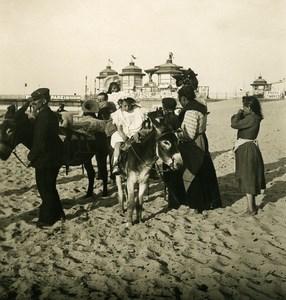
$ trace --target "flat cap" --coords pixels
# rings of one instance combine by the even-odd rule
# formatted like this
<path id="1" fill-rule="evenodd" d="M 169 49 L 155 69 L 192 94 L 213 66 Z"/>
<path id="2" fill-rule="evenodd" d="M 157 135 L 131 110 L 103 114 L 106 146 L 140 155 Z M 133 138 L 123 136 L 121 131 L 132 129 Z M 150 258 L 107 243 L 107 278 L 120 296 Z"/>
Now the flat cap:
<path id="1" fill-rule="evenodd" d="M 173 98 L 163 98 L 162 100 L 162 104 L 163 108 L 173 110 L 177 109 L 176 108 L 177 103 L 175 99 Z"/>
<path id="2" fill-rule="evenodd" d="M 50 90 L 47 88 L 40 88 L 38 89 L 33 92 L 32 92 L 31 96 L 33 100 L 43 99 L 44 98 L 49 98 L 46 100 L 49 100 L 50 96 Z"/>

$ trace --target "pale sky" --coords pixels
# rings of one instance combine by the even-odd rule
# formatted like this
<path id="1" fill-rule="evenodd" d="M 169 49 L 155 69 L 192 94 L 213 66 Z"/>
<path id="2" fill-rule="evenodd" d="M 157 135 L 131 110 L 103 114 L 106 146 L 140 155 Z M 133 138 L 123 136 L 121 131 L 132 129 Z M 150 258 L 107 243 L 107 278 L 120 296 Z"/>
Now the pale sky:
<path id="1" fill-rule="evenodd" d="M 85 77 L 87 74 L 89 87 L 93 88 L 94 78 L 106 67 L 109 58 L 114 64 L 110 66 L 120 73 L 129 63 L 133 54 L 136 58 L 135 64 L 144 70 L 165 63 L 170 52 L 174 53 L 173 63 L 187 68 L 191 67 L 198 75 L 199 85 L 209 85 L 211 93 L 221 92 L 233 93 L 241 88 L 251 89 L 249 85 L 260 75 L 270 83 L 286 78 L 286 0 L 0 0 L 0 36 L 1 40 L 0 51 L 0 94 L 17 94 L 30 93 L 38 87 L 49 87 L 52 94 L 84 94 Z M 25 90 L 25 83 L 29 84 Z"/>

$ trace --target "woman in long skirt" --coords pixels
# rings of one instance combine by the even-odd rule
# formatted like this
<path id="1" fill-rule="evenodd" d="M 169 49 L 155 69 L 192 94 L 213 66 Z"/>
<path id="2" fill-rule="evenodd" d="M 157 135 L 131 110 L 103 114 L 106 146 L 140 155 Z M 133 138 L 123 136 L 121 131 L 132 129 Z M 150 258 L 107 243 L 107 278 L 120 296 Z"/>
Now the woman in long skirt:
<path id="1" fill-rule="evenodd" d="M 186 188 L 186 195 L 189 206 L 194 209 L 197 213 L 201 213 L 203 210 L 221 207 L 221 201 L 217 178 L 214 166 L 209 152 L 207 136 L 206 135 L 207 111 L 206 105 L 196 100 L 195 91 L 191 85 L 184 85 L 178 92 L 179 100 L 183 108 L 179 116 L 181 123 L 181 132 L 178 133 L 179 142 L 179 148 L 186 168 L 189 172 L 190 176 L 184 180 L 187 183 Z"/>
<path id="2" fill-rule="evenodd" d="M 235 176 L 239 186 L 240 191 L 246 194 L 247 204 L 247 209 L 246 214 L 253 215 L 257 214 L 256 202 L 255 201 L 255 196 L 261 193 L 266 187 L 264 171 L 264 164 L 262 156 L 256 140 L 259 132 L 261 122 L 263 118 L 260 104 L 258 100 L 255 96 L 245 96 L 242 98 L 243 108 L 236 114 L 231 117 L 231 127 L 237 130 L 237 138 L 234 151 L 235 151 L 235 158 L 236 164 Z"/>

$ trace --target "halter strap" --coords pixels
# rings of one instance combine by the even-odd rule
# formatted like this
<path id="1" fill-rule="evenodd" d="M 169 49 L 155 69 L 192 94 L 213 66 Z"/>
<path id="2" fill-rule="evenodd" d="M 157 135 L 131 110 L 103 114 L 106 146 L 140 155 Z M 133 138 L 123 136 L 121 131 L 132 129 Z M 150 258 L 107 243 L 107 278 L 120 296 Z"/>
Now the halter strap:
<path id="1" fill-rule="evenodd" d="M 17 154 L 16 151 L 16 149 L 13 151 L 12 152 L 19 161 L 27 168 L 30 167 L 26 165 Z"/>

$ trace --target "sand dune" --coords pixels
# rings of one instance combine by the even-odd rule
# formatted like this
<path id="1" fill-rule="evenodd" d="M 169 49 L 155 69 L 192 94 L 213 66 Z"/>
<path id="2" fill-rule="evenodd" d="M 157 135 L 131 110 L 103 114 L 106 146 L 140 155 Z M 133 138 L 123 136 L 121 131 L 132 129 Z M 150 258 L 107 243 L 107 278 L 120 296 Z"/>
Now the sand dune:
<path id="1" fill-rule="evenodd" d="M 230 128 L 230 118 L 241 106 L 241 100 L 227 100 L 208 104 L 209 114 L 207 131 L 212 155 L 218 176 L 223 204 L 223 208 L 197 215 L 185 205 L 176 210 L 167 211 L 164 196 L 164 186 L 161 181 L 149 180 L 149 193 L 145 195 L 144 214 L 145 222 L 126 229 L 126 216 L 120 212 L 117 204 L 116 187 L 109 183 L 110 197 L 100 198 L 102 189 L 100 181 L 95 184 L 95 196 L 84 199 L 88 179 L 79 167 L 72 167 L 68 175 L 61 169 L 58 181 L 58 188 L 68 220 L 43 230 L 35 227 L 40 199 L 36 189 L 33 169 L 27 169 L 12 156 L 7 162 L 1 161 L 0 205 L 1 251 L 0 299 L 173 299 L 286 299 L 286 222 L 286 163 L 286 101 L 262 102 L 265 119 L 262 123 L 259 141 L 265 164 L 267 188 L 264 194 L 258 196 L 259 211 L 255 217 L 244 217 L 245 197 L 238 191 L 234 178 L 234 159 L 231 151 L 237 132 Z M 25 159 L 27 151 L 22 145 L 17 148 L 18 155 Z"/>

